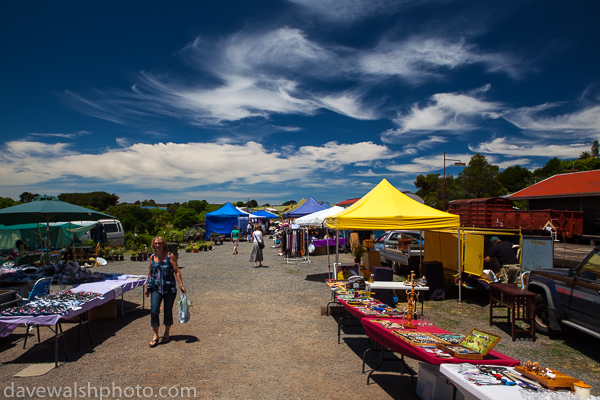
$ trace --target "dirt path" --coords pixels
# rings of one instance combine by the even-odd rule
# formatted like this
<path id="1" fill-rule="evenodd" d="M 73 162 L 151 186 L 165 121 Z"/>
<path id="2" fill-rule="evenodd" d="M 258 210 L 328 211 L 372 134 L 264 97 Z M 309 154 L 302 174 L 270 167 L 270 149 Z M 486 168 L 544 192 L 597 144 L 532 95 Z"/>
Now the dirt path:
<path id="1" fill-rule="evenodd" d="M 375 374 L 371 384 L 366 386 L 366 375 L 361 372 L 362 354 L 371 344 L 362 335 L 346 335 L 338 346 L 335 317 L 320 316 L 320 308 L 330 300 L 329 289 L 323 282 L 327 275 L 327 256 L 312 257 L 309 264 L 288 264 L 270 247 L 265 248 L 265 268 L 254 269 L 248 260 L 251 245 L 242 241 L 239 255 L 232 255 L 229 243 L 208 252 L 180 254 L 184 282 L 193 303 L 191 322 L 184 324 L 174 323 L 170 343 L 153 348 L 147 347 L 151 336 L 148 302 L 145 310 L 135 310 L 121 318 L 92 322 L 94 345 L 82 334 L 81 350 L 77 352 L 77 327 L 65 325 L 70 360 L 40 377 L 14 378 L 15 374 L 34 363 L 53 362 L 55 342 L 48 329 L 42 329 L 42 344 L 31 338 L 23 351 L 24 328 L 19 328 L 0 345 L 2 364 L 0 368 L 0 398 L 9 398 L 10 389 L 46 387 L 84 389 L 77 398 L 102 398 L 110 399 L 139 398 L 194 398 L 210 399 L 419 399 L 408 375 L 400 376 L 400 363 L 387 363 L 381 373 Z M 452 292 L 444 302 L 425 303 L 425 311 L 436 325 L 453 332 L 464 333 L 475 327 L 500 334 L 502 338 L 496 349 L 520 360 L 533 359 L 575 375 L 599 389 L 600 353 L 598 340 L 575 333 L 561 339 L 542 337 L 533 344 L 527 337 L 513 343 L 503 326 L 488 326 L 485 294 L 466 294 L 464 304 L 458 304 Z M 100 267 L 103 271 L 133 274 L 147 274 L 148 263 L 123 261 Z M 141 303 L 141 294 L 139 290 L 125 294 L 128 307 Z M 418 363 L 409 359 L 408 364 L 418 371 Z M 37 395 L 20 398 L 54 398 Z M 375 356 L 371 353 L 369 363 L 375 364 Z M 350 255 L 342 255 L 342 261 L 349 261 Z"/>

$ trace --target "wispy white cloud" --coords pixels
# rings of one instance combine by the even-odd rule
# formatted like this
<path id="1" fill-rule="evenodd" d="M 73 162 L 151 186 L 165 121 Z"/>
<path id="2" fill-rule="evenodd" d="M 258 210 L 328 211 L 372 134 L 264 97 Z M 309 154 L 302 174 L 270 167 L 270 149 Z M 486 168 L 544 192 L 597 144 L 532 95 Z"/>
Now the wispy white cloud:
<path id="1" fill-rule="evenodd" d="M 399 76 L 411 83 L 416 84 L 440 76 L 449 70 L 470 65 L 482 65 L 492 72 L 505 72 L 512 76 L 518 76 L 516 61 L 512 59 L 510 55 L 499 53 L 487 53 L 467 43 L 466 39 L 451 39 L 432 36 L 414 36 L 402 41 L 392 41 L 384 40 L 373 49 L 364 52 L 360 55 L 359 64 L 363 73 L 381 76 Z"/>
<path id="2" fill-rule="evenodd" d="M 116 138 L 116 143 L 121 147 L 126 148 L 130 146 L 131 145 L 130 140 L 129 140 L 126 138 Z"/>
<path id="3" fill-rule="evenodd" d="M 502 117 L 519 128 L 540 137 L 564 137 L 565 132 L 574 134 L 579 138 L 597 138 L 600 134 L 600 105 L 596 103 L 594 104 L 588 104 L 584 107 L 571 113 L 566 113 L 558 115 L 548 115 L 548 111 L 562 105 L 562 103 L 548 103 L 532 107 L 523 107 L 507 111 L 502 113 Z"/>
<path id="4" fill-rule="evenodd" d="M 417 134 L 423 134 L 442 131 L 456 133 L 471 131 L 478 128 L 477 122 L 483 119 L 497 119 L 502 107 L 501 103 L 485 101 L 475 96 L 489 89 L 489 84 L 484 87 L 478 89 L 472 94 L 450 93 L 439 93 L 432 96 L 429 103 L 423 107 L 416 104 L 405 114 L 399 113 L 397 117 L 393 120 L 400 128 L 386 131 L 381 136 L 383 141 L 390 142 L 398 140 L 397 138 L 406 133 Z"/>
<path id="5" fill-rule="evenodd" d="M 304 146 L 293 150 L 289 147 L 285 153 L 266 149 L 259 143 L 249 142 L 244 145 L 216 143 L 183 143 L 135 144 L 123 149 L 109 150 L 99 154 L 81 154 L 74 151 L 65 144 L 47 145 L 37 142 L 14 141 L 6 144 L 0 157 L 0 186 L 32 185 L 44 182 L 79 179 L 92 180 L 96 184 L 109 183 L 129 186 L 134 189 L 161 188 L 167 190 L 181 190 L 185 188 L 224 184 L 243 186 L 247 188 L 257 184 L 266 185 L 281 185 L 287 182 L 293 182 L 308 188 L 334 184 L 335 178 L 346 179 L 342 173 L 344 169 L 357 163 L 367 165 L 374 160 L 391 159 L 398 155 L 386 147 L 369 142 L 349 144 L 327 143 L 321 146 Z M 324 180 L 314 180 L 314 174 L 327 173 L 328 177 Z M 240 168 L 235 160 L 242 160 L 244 168 Z"/>
<path id="6" fill-rule="evenodd" d="M 536 156 L 552 158 L 552 157 L 567 158 L 576 158 L 584 151 L 589 151 L 591 144 L 587 143 L 583 144 L 570 142 L 558 144 L 553 144 L 536 141 L 518 140 L 520 141 L 511 140 L 506 137 L 499 137 L 487 142 L 482 142 L 476 145 L 469 145 L 469 149 L 474 152 L 492 155 L 502 155 L 516 157 L 532 157 Z"/>
<path id="7" fill-rule="evenodd" d="M 287 0 L 303 7 L 309 12 L 329 21 L 344 23 L 349 23 L 364 19 L 371 16 L 385 13 L 388 15 L 393 14 L 399 10 L 424 4 L 426 1 L 415 2 L 408 0 Z"/>
<path id="8" fill-rule="evenodd" d="M 518 165 L 522 167 L 527 166 L 531 164 L 531 159 L 527 158 L 519 158 L 515 159 L 509 159 L 501 162 L 497 162 L 493 165 L 498 165 L 501 169 L 505 169 L 509 167 Z"/>
<path id="9" fill-rule="evenodd" d="M 444 166 L 444 154 L 437 154 L 429 156 L 412 158 L 410 164 L 394 164 L 386 167 L 391 171 L 406 174 L 426 174 L 433 171 L 443 170 Z M 446 172 L 448 175 L 450 170 L 454 171 L 457 167 L 453 167 L 455 160 L 459 160 L 467 165 L 474 154 L 464 154 L 446 154 Z M 493 158 L 488 157 L 488 162 L 492 162 Z"/>
<path id="10" fill-rule="evenodd" d="M 90 132 L 82 130 L 83 131 L 79 131 L 68 133 L 45 133 L 33 132 L 28 134 L 29 136 L 38 137 L 46 137 L 62 139 L 72 139 L 90 134 Z"/>
<path id="11" fill-rule="evenodd" d="M 488 54 L 468 44 L 466 39 L 415 36 L 399 40 L 384 39 L 372 49 L 360 49 L 312 40 L 302 30 L 286 27 L 266 31 L 252 31 L 248 29 L 216 41 L 198 38 L 190 43 L 177 53 L 185 63 L 196 72 L 183 77 L 174 74 L 162 74 L 144 71 L 139 73 L 129 90 L 92 91 L 86 95 L 68 91 L 64 93 L 64 100 L 78 111 L 121 124 L 127 124 L 133 120 L 147 122 L 159 116 L 181 119 L 200 125 L 219 125 L 245 120 L 268 119 L 273 115 L 298 115 L 311 116 L 324 109 L 356 119 L 371 120 L 380 118 L 384 110 L 379 109 L 384 100 L 379 96 L 376 102 L 369 100 L 370 90 L 392 77 L 398 77 L 412 84 L 418 84 L 464 66 L 476 64 L 486 66 L 511 65 L 510 56 L 498 54 Z M 467 110 L 452 108 L 461 102 L 473 112 L 496 108 L 494 104 L 478 100 L 476 94 L 440 93 L 431 98 L 434 104 L 424 108 L 415 105 L 408 115 L 400 115 L 396 120 L 404 130 L 430 130 L 445 126 L 447 130 L 467 129 L 469 125 L 466 121 L 470 115 Z"/>

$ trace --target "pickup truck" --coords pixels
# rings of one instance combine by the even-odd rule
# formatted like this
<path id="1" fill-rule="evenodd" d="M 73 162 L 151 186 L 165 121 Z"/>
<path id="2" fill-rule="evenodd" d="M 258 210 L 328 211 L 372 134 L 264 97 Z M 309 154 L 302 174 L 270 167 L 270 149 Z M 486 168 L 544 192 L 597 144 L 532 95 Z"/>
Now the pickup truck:
<path id="1" fill-rule="evenodd" d="M 527 289 L 538 294 L 536 298 L 536 331 L 545 334 L 561 331 L 564 326 L 575 328 L 600 339 L 600 246 L 596 246 L 576 268 L 564 268 L 532 271 L 527 278 Z"/>
<path id="2" fill-rule="evenodd" d="M 419 231 L 402 231 L 398 230 L 387 232 L 374 240 L 374 250 L 380 252 L 380 261 L 393 267 L 394 273 L 399 274 L 401 273 L 402 266 L 409 267 L 418 267 L 421 252 L 420 248 L 424 245 L 424 239 Z M 399 241 L 401 244 L 399 247 Z"/>

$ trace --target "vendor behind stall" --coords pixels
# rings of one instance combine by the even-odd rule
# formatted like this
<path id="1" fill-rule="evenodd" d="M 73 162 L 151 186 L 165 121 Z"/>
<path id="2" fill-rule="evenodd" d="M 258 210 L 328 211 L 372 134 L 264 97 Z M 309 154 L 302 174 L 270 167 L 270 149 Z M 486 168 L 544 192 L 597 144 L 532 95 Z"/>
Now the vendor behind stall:
<path id="1" fill-rule="evenodd" d="M 492 236 L 490 239 L 490 243 L 492 243 L 492 247 L 488 256 L 484 260 L 484 262 L 489 263 L 495 257 L 500 265 L 500 270 L 498 274 L 498 277 L 501 283 L 516 283 L 519 278 L 521 272 L 521 268 L 518 260 L 513 250 L 513 246 L 511 242 L 501 240 L 496 236 Z"/>

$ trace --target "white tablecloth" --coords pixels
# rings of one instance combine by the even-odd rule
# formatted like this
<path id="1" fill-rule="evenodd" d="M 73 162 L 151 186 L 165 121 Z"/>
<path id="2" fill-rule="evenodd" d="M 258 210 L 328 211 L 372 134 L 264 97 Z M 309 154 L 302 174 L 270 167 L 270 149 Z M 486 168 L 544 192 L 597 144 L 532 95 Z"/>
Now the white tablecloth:
<path id="1" fill-rule="evenodd" d="M 464 375 L 458 373 L 457 371 L 461 368 L 461 364 L 450 364 L 446 363 L 440 365 L 440 373 L 447 377 L 467 400 L 498 400 L 521 399 L 521 396 L 519 390 L 519 386 L 507 386 L 501 385 L 479 386 L 466 380 Z M 512 372 L 514 372 L 514 368 L 506 367 Z"/>

